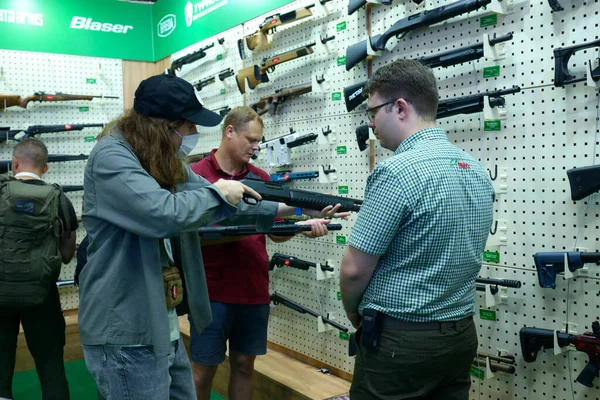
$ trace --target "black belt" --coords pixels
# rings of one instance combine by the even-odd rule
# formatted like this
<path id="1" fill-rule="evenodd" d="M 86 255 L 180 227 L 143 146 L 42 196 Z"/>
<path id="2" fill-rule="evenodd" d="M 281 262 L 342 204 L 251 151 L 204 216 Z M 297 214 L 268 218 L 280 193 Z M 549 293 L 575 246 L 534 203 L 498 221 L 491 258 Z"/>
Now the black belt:
<path id="1" fill-rule="evenodd" d="M 402 321 L 383 313 L 383 328 L 386 329 L 400 330 L 415 331 L 424 331 L 445 330 L 450 328 L 454 328 L 457 330 L 461 330 L 473 321 L 471 316 L 455 321 L 444 321 L 422 322 L 408 322 Z"/>

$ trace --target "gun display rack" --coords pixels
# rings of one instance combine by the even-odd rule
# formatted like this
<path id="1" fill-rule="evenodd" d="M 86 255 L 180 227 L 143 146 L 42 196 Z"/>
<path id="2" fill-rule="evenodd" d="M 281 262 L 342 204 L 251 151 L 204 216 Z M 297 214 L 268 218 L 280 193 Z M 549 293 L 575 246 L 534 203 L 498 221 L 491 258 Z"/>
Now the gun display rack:
<path id="1" fill-rule="evenodd" d="M 108 122 L 123 113 L 123 97 L 122 60 L 19 51 L 0 50 L 0 93 L 27 96 L 39 91 L 51 91 L 75 94 L 114 96 L 118 99 L 95 99 L 91 101 L 40 102 L 31 102 L 26 109 L 12 107 L 0 112 L 0 125 L 17 129 L 25 128 L 35 125 L 91 124 Z M 90 127 L 79 131 L 48 133 L 38 136 L 47 146 L 50 154 L 61 154 L 70 155 L 89 154 L 96 142 L 85 138 L 94 138 L 102 131 L 101 127 Z M 45 181 L 67 185 L 82 185 L 86 160 L 51 163 L 48 171 L 44 176 Z M 79 302 L 77 288 L 70 286 L 59 287 L 63 309 L 78 309 Z M 79 219 L 82 213 L 83 191 L 74 191 L 66 194 L 72 202 L 76 213 Z M 10 160 L 16 141 L 9 140 L 0 144 L 0 160 Z M 62 266 L 60 280 L 73 280 L 76 262 L 75 256 L 70 263 Z M 77 233 L 77 244 L 81 241 L 86 234 L 81 223 Z"/>
<path id="2" fill-rule="evenodd" d="M 600 207 L 595 199 L 571 202 L 566 169 L 592 164 L 598 97 L 598 92 L 582 83 L 559 88 L 553 86 L 554 64 L 552 49 L 596 40 L 593 20 L 600 10 L 600 3 L 588 1 L 576 4 L 567 0 L 561 13 L 553 13 L 546 1 L 516 2 L 513 14 L 497 15 L 498 23 L 485 27 L 480 26 L 480 17 L 491 14 L 485 10 L 452 19 L 445 24 L 415 31 L 402 41 L 390 40 L 387 53 L 373 59 L 373 70 L 396 57 L 414 58 L 431 55 L 483 41 L 483 33 L 503 35 L 514 31 L 513 40 L 507 42 L 505 58 L 495 61 L 485 59 L 434 70 L 442 100 L 519 86 L 522 92 L 505 96 L 507 116 L 501 123 L 501 131 L 483 131 L 483 113 L 458 115 L 440 120 L 437 124 L 446 130 L 451 141 L 480 160 L 492 175 L 498 170 L 507 172 L 505 193 L 498 193 L 495 205 L 495 220 L 506 220 L 506 231 L 495 233 L 506 236 L 505 246 L 488 248 L 499 252 L 500 263 L 485 262 L 480 277 L 521 280 L 522 288 L 508 290 L 506 302 L 495 305 L 496 321 L 480 319 L 479 310 L 485 308 L 485 293 L 478 292 L 475 316 L 481 351 L 496 355 L 500 349 L 516 356 L 514 375 L 496 372 L 492 379 L 481 380 L 473 377 L 471 399 L 600 399 L 600 393 L 573 382 L 588 359 L 584 353 L 570 352 L 555 356 L 550 353 L 540 353 L 537 363 L 526 364 L 521 359 L 518 332 L 522 325 L 561 330 L 565 321 L 576 324 L 578 333 L 591 330 L 590 321 L 599 317 L 600 267 L 590 266 L 587 278 L 577 278 L 568 285 L 559 276 L 557 290 L 540 288 L 532 256 L 537 251 L 572 250 L 580 228 L 585 223 L 576 245 L 586 251 L 599 251 Z M 338 194 L 338 186 L 347 186 L 347 196 L 361 198 L 368 174 L 368 151 L 359 152 L 355 139 L 354 129 L 366 120 L 363 105 L 347 114 L 343 98 L 334 101 L 331 94 L 368 77 L 363 63 L 348 71 L 336 61 L 344 55 L 346 47 L 367 37 L 365 8 L 347 16 L 347 1 L 336 0 L 328 3 L 329 15 L 309 18 L 282 27 L 269 37 L 270 47 L 266 50 L 246 52 L 246 65 L 257 64 L 265 57 L 287 51 L 326 35 L 335 35 L 335 50 L 328 54 L 316 49 L 312 55 L 277 66 L 269 75 L 270 80 L 247 92 L 245 103 L 249 105 L 278 90 L 303 83 L 314 76 L 323 76 L 326 93 L 314 91 L 282 104 L 276 115 L 263 115 L 267 140 L 287 133 L 289 127 L 302 134 L 318 133 L 318 143 L 293 149 L 291 171 L 310 171 L 321 165 L 335 165 L 338 177 L 337 183 L 320 183 L 316 180 L 302 180 L 286 183 L 292 187 Z M 269 340 L 351 373 L 354 360 L 346 356 L 348 342 L 340 338 L 337 330 L 317 334 L 313 321 L 282 307 L 271 310 Z M 284 268 L 271 272 L 271 288 L 323 314 L 332 313 L 338 322 L 347 324 L 338 294 L 339 262 L 334 280 L 317 281 L 311 272 Z M 336 236 L 348 237 L 355 219 L 353 215 L 340 232 L 315 240 L 296 238 L 282 244 L 268 243 L 269 255 L 279 252 L 306 259 L 332 259 L 341 261 L 345 245 L 336 243 Z M 401 18 L 421 10 L 417 4 L 395 1 L 392 6 L 371 6 L 372 32 L 379 33 Z M 585 70 L 588 61 L 598 56 L 597 51 L 575 53 L 569 65 L 575 71 Z M 244 32 L 252 33 L 264 19 L 265 14 L 244 24 Z M 214 70 L 241 63 L 236 51 Z M 221 134 L 216 134 L 201 147 L 202 152 L 218 145 Z M 483 78 L 484 68 L 500 66 L 499 76 Z M 214 109 L 230 96 L 205 97 Z M 287 12 L 304 5 L 297 0 L 273 12 Z M 376 144 L 376 161 L 380 162 L 391 155 Z M 268 167 L 264 154 L 255 163 L 271 173 L 278 169 Z M 327 126 L 332 127 L 334 140 L 319 133 Z M 434 8 L 452 1 L 432 1 L 426 6 Z M 241 104 L 242 98 L 239 93 L 231 95 L 234 104 Z M 583 215 L 587 201 L 591 201 L 587 218 Z M 339 31 L 335 27 L 345 22 L 346 29 Z"/>

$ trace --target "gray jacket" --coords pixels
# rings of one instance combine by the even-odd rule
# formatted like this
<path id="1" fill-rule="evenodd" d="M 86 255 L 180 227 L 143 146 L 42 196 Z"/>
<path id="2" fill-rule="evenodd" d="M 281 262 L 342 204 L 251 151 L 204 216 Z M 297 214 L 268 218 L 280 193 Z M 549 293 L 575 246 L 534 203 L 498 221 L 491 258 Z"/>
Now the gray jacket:
<path id="1" fill-rule="evenodd" d="M 187 182 L 179 186 L 174 194 L 162 188 L 143 168 L 129 145 L 120 133 L 113 131 L 111 135 L 100 140 L 90 154 L 84 173 L 84 207 L 83 224 L 89 236 L 88 261 L 80 276 L 79 328 L 82 345 L 120 344 L 129 345 L 152 345 L 157 355 L 170 353 L 169 326 L 161 272 L 160 251 L 161 238 L 174 238 L 175 248 L 183 270 L 186 283 L 186 296 L 196 327 L 199 332 L 212 321 L 201 250 L 196 229 L 227 219 L 230 224 L 259 224 L 264 228 L 272 225 L 278 203 L 262 201 L 259 206 L 249 206 L 242 202 L 236 207 L 228 203 L 217 188 L 185 167 Z"/>

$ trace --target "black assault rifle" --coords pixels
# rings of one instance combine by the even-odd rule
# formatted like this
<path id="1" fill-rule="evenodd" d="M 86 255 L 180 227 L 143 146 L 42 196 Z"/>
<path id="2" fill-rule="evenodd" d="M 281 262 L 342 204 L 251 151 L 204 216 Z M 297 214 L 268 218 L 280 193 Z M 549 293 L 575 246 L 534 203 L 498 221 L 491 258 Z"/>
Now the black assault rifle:
<path id="1" fill-rule="evenodd" d="M 437 119 L 444 118 L 460 114 L 467 114 L 479 112 L 484 109 L 484 101 L 485 97 L 488 97 L 490 107 L 505 107 L 505 100 L 502 96 L 515 93 L 520 92 L 520 87 L 518 86 L 511 87 L 513 88 L 492 91 L 461 97 L 441 100 L 439 103 L 436 117 Z"/>
<path id="2" fill-rule="evenodd" d="M 538 274 L 539 285 L 543 288 L 556 288 L 556 277 L 558 273 L 565 271 L 565 257 L 569 270 L 572 272 L 582 268 L 587 263 L 594 263 L 600 266 L 600 253 L 596 252 L 558 251 L 560 252 L 539 252 L 534 254 L 534 260 Z"/>
<path id="3" fill-rule="evenodd" d="M 83 185 L 60 185 L 64 193 L 68 192 L 83 191 L 84 188 Z"/>
<path id="4" fill-rule="evenodd" d="M 592 165 L 568 170 L 567 175 L 570 183 L 571 193 L 571 200 L 580 200 L 600 190 L 600 165 Z"/>
<path id="5" fill-rule="evenodd" d="M 447 67 L 470 61 L 477 60 L 484 56 L 484 43 L 478 43 L 452 50 L 428 56 L 419 57 L 415 60 L 431 68 Z M 344 88 L 343 93 L 347 111 L 350 112 L 367 99 L 363 94 L 363 90 L 366 80 Z M 502 36 L 490 38 L 489 41 L 490 47 L 500 43 L 512 40 L 513 36 L 512 32 Z"/>
<path id="6" fill-rule="evenodd" d="M 69 161 L 86 160 L 89 156 L 84 154 L 76 155 L 52 154 L 48 155 L 48 162 L 58 162 Z M 10 172 L 12 165 L 12 160 L 0 161 L 0 173 L 5 172 Z"/>
<path id="7" fill-rule="evenodd" d="M 530 327 L 521 328 L 520 333 L 520 342 L 524 361 L 529 363 L 536 361 L 538 352 L 542 349 L 550 349 L 554 348 L 555 340 L 560 348 L 570 345 L 574 345 L 577 350 L 586 353 L 589 357 L 589 361 L 577 378 L 576 381 L 587 387 L 593 387 L 593 379 L 599 375 L 600 363 L 600 325 L 598 321 L 592 321 L 592 332 L 587 332 L 581 335 L 574 335 L 563 332 L 557 332 L 553 330 Z"/>
<path id="8" fill-rule="evenodd" d="M 225 237 L 238 236 L 244 236 L 266 234 L 270 234 L 278 236 L 292 236 L 299 232 L 312 230 L 310 225 L 300 225 L 292 223 L 275 223 L 271 228 L 266 231 L 262 231 L 255 225 L 223 226 L 217 226 L 203 227 L 197 230 L 199 235 L 206 240 L 218 240 Z M 332 231 L 341 230 L 342 226 L 339 224 L 328 224 L 327 229 Z"/>
<path id="9" fill-rule="evenodd" d="M 362 41 L 347 48 L 346 53 L 346 70 L 349 70 L 367 57 L 369 44 L 374 51 L 380 51 L 385 50 L 386 43 L 393 37 L 402 38 L 404 35 L 413 30 L 441 22 L 465 13 L 476 10 L 490 4 L 492 0 L 460 0 L 451 4 L 441 6 L 437 8 L 417 13 L 397 21 L 394 25 L 382 34 L 367 38 L 367 40 Z"/>
<path id="10" fill-rule="evenodd" d="M 296 303 L 290 299 L 281 295 L 275 292 L 269 296 L 274 305 L 277 305 L 281 304 L 303 314 L 309 314 L 316 317 L 321 317 L 323 322 L 331 325 L 337 329 L 343 332 L 348 332 L 348 328 L 345 327 L 321 315 L 316 312 Z"/>
<path id="11" fill-rule="evenodd" d="M 575 52 L 594 47 L 600 47 L 600 38 L 599 40 L 577 45 L 567 47 L 557 48 L 553 49 L 555 61 L 555 69 L 554 86 L 561 87 L 565 85 L 583 81 L 586 81 L 587 77 L 582 77 L 578 78 L 572 75 L 569 70 L 569 61 L 571 57 Z M 592 70 L 591 61 L 589 61 L 588 66 L 593 80 L 597 83 L 600 79 L 600 66 Z"/>
<path id="12" fill-rule="evenodd" d="M 298 207 L 319 211 L 330 205 L 342 204 L 338 212 L 352 211 L 358 212 L 362 204 L 362 200 L 330 195 L 298 189 L 292 189 L 281 183 L 264 181 L 252 174 L 248 174 L 248 176 L 241 182 L 259 193 L 264 201 L 265 200 L 284 203 L 289 206 Z M 244 201 L 249 204 L 255 204 L 257 200 L 244 194 Z"/>
<path id="13" fill-rule="evenodd" d="M 65 125 L 34 125 L 24 129 L 18 129 L 12 130 L 7 127 L 0 127 L 0 142 L 10 140 L 21 141 L 38 134 L 72 131 L 79 131 L 89 127 L 104 127 L 104 124 L 69 124 Z M 22 131 L 23 135 L 19 136 Z"/>
<path id="14" fill-rule="evenodd" d="M 166 72 L 171 75 L 176 75 L 176 71 L 180 71 L 183 65 L 189 64 L 205 57 L 206 53 L 205 51 L 213 47 L 214 47 L 214 42 L 194 52 L 180 58 L 172 62 L 171 67 Z"/>
<path id="15" fill-rule="evenodd" d="M 317 264 L 312 262 L 303 260 L 287 255 L 279 253 L 275 253 L 272 257 L 269 262 L 269 270 L 274 270 L 275 267 L 281 268 L 285 266 L 289 267 L 303 270 L 307 270 L 312 267 L 312 268 L 316 268 Z M 334 271 L 334 268 L 325 263 L 325 265 L 320 265 L 321 271 Z"/>

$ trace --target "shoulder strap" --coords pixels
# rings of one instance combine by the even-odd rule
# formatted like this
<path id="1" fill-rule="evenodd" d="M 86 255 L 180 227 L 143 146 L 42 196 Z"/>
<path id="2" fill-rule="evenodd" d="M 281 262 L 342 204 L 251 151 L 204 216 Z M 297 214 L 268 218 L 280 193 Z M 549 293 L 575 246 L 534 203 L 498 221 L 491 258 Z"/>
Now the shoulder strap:
<path id="1" fill-rule="evenodd" d="M 66 196 L 64 194 L 60 185 L 56 184 L 52 184 L 59 192 L 59 205 L 62 209 L 65 220 L 65 229 L 63 233 L 67 233 L 66 232 L 70 233 L 71 231 L 71 223 L 69 209 Z"/>

